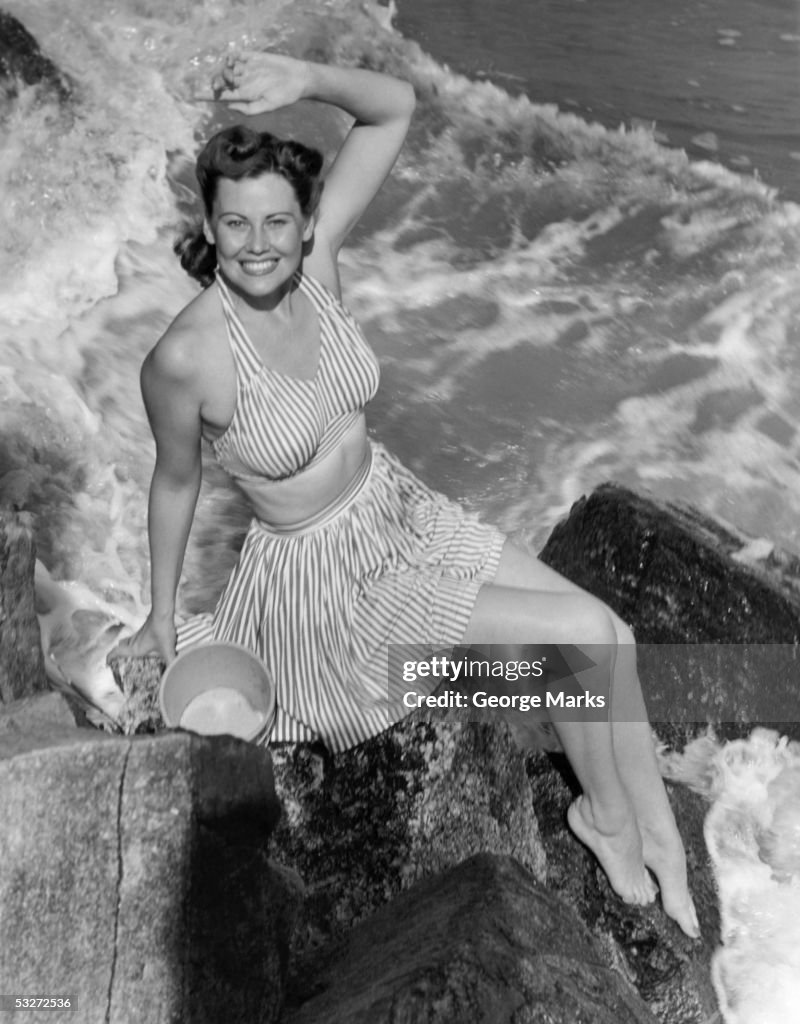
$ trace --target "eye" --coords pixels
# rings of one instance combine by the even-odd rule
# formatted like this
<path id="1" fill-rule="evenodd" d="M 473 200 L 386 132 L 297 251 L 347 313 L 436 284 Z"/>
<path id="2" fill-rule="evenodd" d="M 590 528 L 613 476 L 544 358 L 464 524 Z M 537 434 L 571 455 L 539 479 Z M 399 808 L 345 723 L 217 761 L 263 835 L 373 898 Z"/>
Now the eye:
<path id="1" fill-rule="evenodd" d="M 243 230 L 246 226 L 245 221 L 239 218 L 227 218 L 224 222 L 227 227 L 233 230 Z"/>

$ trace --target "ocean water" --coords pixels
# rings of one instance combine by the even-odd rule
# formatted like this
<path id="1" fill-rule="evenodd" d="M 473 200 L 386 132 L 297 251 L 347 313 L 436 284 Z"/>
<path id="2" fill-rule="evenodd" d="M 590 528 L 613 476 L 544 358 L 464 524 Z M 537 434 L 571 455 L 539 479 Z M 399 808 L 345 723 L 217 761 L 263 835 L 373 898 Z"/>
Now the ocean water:
<path id="1" fill-rule="evenodd" d="M 195 290 L 171 253 L 172 239 L 193 207 L 190 168 L 197 142 L 229 118 L 223 109 L 191 100 L 222 53 L 237 46 L 274 46 L 296 55 L 383 68 L 411 79 L 418 94 L 417 116 L 401 160 L 343 254 L 344 295 L 382 359 L 383 388 L 369 411 L 370 428 L 428 482 L 472 507 L 536 551 L 573 501 L 607 479 L 691 503 L 754 536 L 800 553 L 800 267 L 798 76 L 800 37 L 795 0 L 697 0 L 517 1 L 400 0 L 392 29 L 389 8 L 356 0 L 87 0 L 66 9 L 54 0 L 8 0 L 3 7 L 21 19 L 75 84 L 67 109 L 29 88 L 2 103 L 0 285 L 0 501 L 31 513 L 40 557 L 39 600 L 49 672 L 100 699 L 111 699 L 105 654 L 121 631 L 142 621 L 148 602 L 146 498 L 154 451 L 137 387 L 142 357 Z M 208 464 L 179 600 L 186 613 L 210 609 L 235 557 L 247 516 L 219 471 Z M 316 103 L 261 118 L 262 125 L 333 150 L 347 119 Z"/>
<path id="2" fill-rule="evenodd" d="M 756 174 L 780 190 L 783 198 L 800 199 L 800 74 L 800 11 L 795 0 L 673 0 L 666 4 L 621 0 L 545 2 L 541 0 L 496 0 L 492 3 L 475 3 L 463 0 L 402 0 L 395 25 L 456 71 L 495 82 L 515 94 L 523 92 L 537 102 L 552 102 L 612 128 L 638 121 L 653 126 L 664 144 L 685 148 L 695 157 L 710 156 L 743 173 Z"/>

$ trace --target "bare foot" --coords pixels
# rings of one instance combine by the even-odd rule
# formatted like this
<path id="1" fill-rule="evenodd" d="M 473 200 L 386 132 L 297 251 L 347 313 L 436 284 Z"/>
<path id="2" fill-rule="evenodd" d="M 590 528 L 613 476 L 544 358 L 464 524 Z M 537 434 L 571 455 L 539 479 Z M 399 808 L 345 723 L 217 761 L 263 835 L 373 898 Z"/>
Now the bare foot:
<path id="1" fill-rule="evenodd" d="M 665 913 L 673 919 L 690 938 L 700 938 L 700 930 L 696 910 L 689 891 L 684 847 L 674 822 L 652 824 L 639 822 L 642 839 L 643 861 L 654 874 L 660 887 L 662 903 Z"/>
<path id="2" fill-rule="evenodd" d="M 641 905 L 649 904 L 655 899 L 656 891 L 654 884 L 648 873 L 643 857 L 642 840 L 634 818 L 630 815 L 615 828 L 599 827 L 586 796 L 580 796 L 569 808 L 567 814 L 568 822 L 576 837 L 594 853 L 614 890 L 624 902 Z"/>

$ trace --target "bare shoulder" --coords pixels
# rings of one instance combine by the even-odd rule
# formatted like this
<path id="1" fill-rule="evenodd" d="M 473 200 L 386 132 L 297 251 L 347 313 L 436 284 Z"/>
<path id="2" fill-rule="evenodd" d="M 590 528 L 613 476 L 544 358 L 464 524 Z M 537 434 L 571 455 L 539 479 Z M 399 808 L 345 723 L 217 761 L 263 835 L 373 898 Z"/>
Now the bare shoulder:
<path id="1" fill-rule="evenodd" d="M 218 333 L 215 329 L 217 308 L 208 288 L 192 300 L 176 317 L 148 354 L 142 368 L 142 384 L 161 382 L 190 385 L 200 380 L 213 354 Z"/>

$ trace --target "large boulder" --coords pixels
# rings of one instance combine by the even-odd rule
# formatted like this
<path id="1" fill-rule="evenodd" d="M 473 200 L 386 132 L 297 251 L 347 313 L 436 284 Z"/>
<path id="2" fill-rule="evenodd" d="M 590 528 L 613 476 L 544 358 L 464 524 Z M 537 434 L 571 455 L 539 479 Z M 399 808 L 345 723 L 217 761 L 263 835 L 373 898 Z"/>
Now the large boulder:
<path id="1" fill-rule="evenodd" d="M 78 1019 L 87 1024 L 147 1024 L 171 1020 L 192 1024 L 275 1022 L 281 1003 L 290 936 L 299 898 L 299 880 L 268 858 L 269 836 L 279 813 L 268 752 L 228 737 L 201 738 L 182 733 L 126 739 L 87 729 L 53 727 L 48 731 L 11 729 L 0 736 L 0 986 L 1 992 L 68 995 L 78 1004 Z"/>
<path id="2" fill-rule="evenodd" d="M 306 884 L 308 893 L 302 923 L 295 942 L 298 953 L 343 933 L 414 882 L 439 873 L 480 851 L 513 856 L 539 879 L 545 878 L 546 865 L 526 770 L 526 758 L 503 728 L 460 720 L 428 719 L 416 714 L 351 751 L 329 756 L 322 748 L 299 744 L 273 748 L 277 790 L 285 812 L 274 834 L 275 856 L 298 872 Z"/>
<path id="3" fill-rule="evenodd" d="M 435 878 L 418 884 L 361 925 L 315 960 L 311 985 L 314 995 L 300 1007 L 287 1009 L 283 1024 L 390 1024 L 423 1021 L 427 1024 L 588 1024 L 655 1024 L 655 1019 L 628 980 L 608 965 L 607 953 L 579 917 L 542 886 L 513 859 L 480 854 Z"/>
<path id="4" fill-rule="evenodd" d="M 0 704 L 4 704 L 48 689 L 41 647 L 39 626 L 36 614 L 33 583 L 35 551 L 30 520 L 26 514 L 0 509 Z"/>
<path id="5" fill-rule="evenodd" d="M 622 618 L 634 625 L 637 641 L 643 644 L 794 644 L 800 642 L 800 562 L 766 542 L 757 544 L 689 507 L 659 502 L 614 484 L 605 484 L 574 504 L 568 517 L 555 527 L 539 557 L 569 579 L 606 601 Z"/>
<path id="6" fill-rule="evenodd" d="M 800 628 L 800 562 L 765 542 L 755 543 L 691 509 L 657 502 L 609 483 L 575 504 L 567 518 L 555 528 L 541 554 L 542 560 L 607 603 L 633 627 L 638 643 L 640 671 L 651 720 L 660 734 L 675 746 L 710 723 L 726 737 L 747 734 L 755 722 L 771 725 L 792 736 L 800 736 L 800 691 L 796 669 Z"/>

